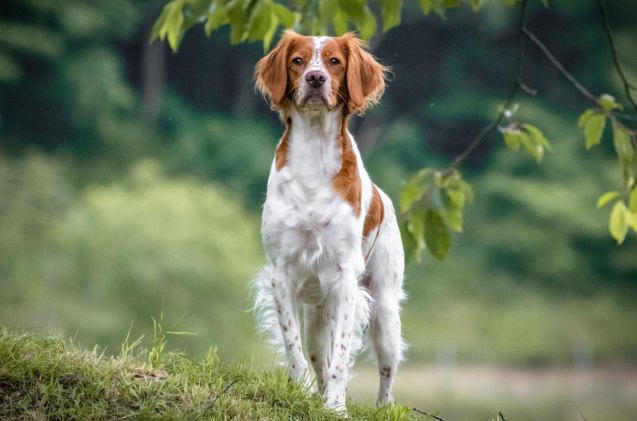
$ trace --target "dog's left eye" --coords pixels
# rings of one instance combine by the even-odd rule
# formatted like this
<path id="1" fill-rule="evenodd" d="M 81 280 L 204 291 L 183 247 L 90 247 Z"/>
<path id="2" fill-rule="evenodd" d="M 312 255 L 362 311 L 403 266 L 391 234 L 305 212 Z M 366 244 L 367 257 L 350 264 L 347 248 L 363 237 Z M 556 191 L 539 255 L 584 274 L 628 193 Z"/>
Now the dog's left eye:
<path id="1" fill-rule="evenodd" d="M 340 64 L 340 61 L 336 58 L 331 58 L 330 60 L 330 64 L 332 65 L 336 65 Z"/>

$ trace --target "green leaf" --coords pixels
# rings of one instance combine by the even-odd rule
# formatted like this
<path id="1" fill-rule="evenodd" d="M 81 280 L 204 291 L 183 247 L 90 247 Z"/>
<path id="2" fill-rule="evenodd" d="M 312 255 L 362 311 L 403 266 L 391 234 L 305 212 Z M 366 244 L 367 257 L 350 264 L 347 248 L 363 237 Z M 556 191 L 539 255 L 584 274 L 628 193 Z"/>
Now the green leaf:
<path id="1" fill-rule="evenodd" d="M 527 150 L 534 158 L 537 162 L 541 162 L 543 158 L 544 150 L 542 146 L 537 144 L 533 141 L 531 136 L 525 132 L 521 132 L 520 137 L 521 142 Z"/>
<path id="2" fill-rule="evenodd" d="M 629 228 L 626 219 L 627 210 L 625 205 L 623 201 L 617 201 L 612 209 L 609 222 L 609 230 L 612 237 L 616 240 L 618 245 L 621 245 L 625 239 Z"/>
<path id="3" fill-rule="evenodd" d="M 263 37 L 263 46 L 264 52 L 267 52 L 270 48 L 273 39 L 279 26 L 279 19 L 272 10 L 271 17 L 270 27 L 266 33 Z"/>
<path id="4" fill-rule="evenodd" d="M 183 28 L 184 20 L 184 16 L 182 11 L 183 3 L 179 1 L 174 1 L 172 4 L 173 6 L 167 14 L 164 27 L 166 31 L 169 44 L 172 50 L 176 53 L 184 33 Z"/>
<path id="5" fill-rule="evenodd" d="M 368 39 L 375 33 L 376 27 L 376 19 L 373 14 L 364 1 L 352 0 L 338 0 L 339 7 L 346 16 L 346 22 L 348 18 L 353 21 L 359 32 L 360 37 L 363 39 Z M 336 22 L 335 24 L 335 29 L 343 29 L 341 28 L 336 28 Z M 338 26 L 341 26 L 340 21 Z"/>
<path id="6" fill-rule="evenodd" d="M 360 33 L 361 39 L 367 40 L 373 36 L 376 31 L 376 19 L 374 15 L 368 7 L 365 7 L 363 17 L 359 22 L 355 21 L 358 25 Z"/>
<path id="7" fill-rule="evenodd" d="M 422 11 L 424 15 L 428 15 L 433 11 L 436 6 L 436 4 L 435 0 L 419 0 L 419 3 Z"/>
<path id="8" fill-rule="evenodd" d="M 159 38 L 163 40 L 166 35 L 159 35 L 166 31 L 164 29 L 167 16 L 172 7 L 172 3 L 168 3 L 162 10 L 160 14 L 154 24 L 151 30 L 150 42 L 152 42 Z"/>
<path id="9" fill-rule="evenodd" d="M 423 168 L 409 178 L 401 191 L 400 198 L 400 209 L 403 214 L 409 212 L 414 203 L 421 199 L 425 191 L 426 179 L 432 175 L 434 171 L 430 168 Z"/>
<path id="10" fill-rule="evenodd" d="M 418 251 L 418 245 L 412 234 L 409 230 L 408 226 L 410 221 L 403 221 L 399 226 L 405 257 L 408 261 L 409 260 L 413 259 L 420 263 L 420 254 Z"/>
<path id="11" fill-rule="evenodd" d="M 616 191 L 605 192 L 602 196 L 601 195 L 598 199 L 597 204 L 597 208 L 600 208 L 604 206 L 611 201 L 619 197 L 620 193 Z"/>
<path id="12" fill-rule="evenodd" d="M 443 260 L 447 257 L 450 247 L 450 234 L 442 218 L 438 212 L 432 210 L 428 210 L 425 215 L 425 228 L 424 226 L 425 242 L 427 247 L 432 255 L 438 259 Z"/>
<path id="13" fill-rule="evenodd" d="M 588 118 L 584 126 L 584 131 L 586 142 L 586 149 L 589 150 L 594 146 L 600 143 L 603 132 L 605 127 L 606 121 L 606 115 L 597 113 Z"/>
<path id="14" fill-rule="evenodd" d="M 480 10 L 483 6 L 484 4 L 484 0 L 471 0 L 471 6 L 473 11 L 476 12 Z"/>
<path id="15" fill-rule="evenodd" d="M 266 0 L 258 4 L 254 9 L 247 26 L 248 30 L 248 40 L 253 41 L 262 40 L 266 34 L 271 29 L 272 11 L 272 3 Z"/>
<path id="16" fill-rule="evenodd" d="M 444 189 L 440 191 L 442 205 L 444 210 L 441 214 L 447 226 L 454 231 L 459 232 L 463 232 L 463 211 L 465 200 L 464 193 L 458 189 Z"/>
<path id="17" fill-rule="evenodd" d="M 531 135 L 531 139 L 538 145 L 547 150 L 551 149 L 550 143 L 548 140 L 538 128 L 532 125 L 528 124 L 522 124 L 522 127 Z"/>
<path id="18" fill-rule="evenodd" d="M 632 212 L 637 212 L 637 187 L 633 187 L 633 188 L 630 194 L 629 201 L 629 210 Z"/>
<path id="19" fill-rule="evenodd" d="M 318 12 L 320 24 L 324 27 L 327 27 L 333 20 L 338 9 L 338 5 L 336 0 L 323 0 L 318 3 Z"/>
<path id="20" fill-rule="evenodd" d="M 578 119 L 578 127 L 584 128 L 589 119 L 594 115 L 598 113 L 597 109 L 592 108 L 586 110 L 582 113 Z"/>
<path id="21" fill-rule="evenodd" d="M 337 35 L 341 35 L 347 32 L 348 27 L 347 26 L 347 16 L 342 9 L 336 7 L 336 13 L 335 11 L 333 22 L 334 30 Z"/>
<path id="22" fill-rule="evenodd" d="M 621 104 L 617 103 L 614 97 L 608 94 L 602 94 L 598 99 L 598 104 L 605 112 L 609 112 L 615 109 L 623 109 L 623 106 Z"/>
<path id="23" fill-rule="evenodd" d="M 237 44 L 243 42 L 247 38 L 246 27 L 248 18 L 246 9 L 244 10 L 244 0 L 233 0 L 232 2 L 228 3 L 227 14 L 231 28 L 230 39 L 231 44 Z"/>
<path id="24" fill-rule="evenodd" d="M 401 20 L 402 0 L 381 0 L 381 14 L 383 22 L 383 32 L 386 32 L 399 24 Z"/>
<path id="25" fill-rule="evenodd" d="M 521 144 L 520 131 L 518 130 L 511 130 L 507 129 L 503 131 L 503 136 L 505 143 L 510 149 L 514 150 L 518 150 Z"/>
<path id="26" fill-rule="evenodd" d="M 424 189 L 421 183 L 413 181 L 406 184 L 401 191 L 400 198 L 400 202 L 401 212 L 404 213 L 408 212 L 415 202 L 419 200 L 422 196 L 424 192 Z"/>
<path id="27" fill-rule="evenodd" d="M 207 16 L 206 25 L 205 23 L 204 29 L 207 36 L 210 36 L 212 32 L 216 30 L 223 25 L 227 24 L 229 21 L 226 9 L 222 0 L 216 0 L 213 4 Z"/>
<path id="28" fill-rule="evenodd" d="M 635 153 L 628 130 L 613 120 L 613 139 L 615 150 L 621 166 L 624 171 L 631 171 Z M 631 177 L 635 175 L 629 173 L 628 176 Z"/>
<path id="29" fill-rule="evenodd" d="M 274 2 L 273 5 L 273 9 L 276 16 L 283 25 L 287 28 L 292 28 L 294 25 L 297 18 L 297 14 L 293 12 L 286 7 L 278 3 Z"/>
<path id="30" fill-rule="evenodd" d="M 426 248 L 425 243 L 425 219 L 426 215 L 425 211 L 417 210 L 412 213 L 407 223 L 407 232 L 411 235 L 413 240 L 415 244 L 415 248 L 414 253 L 417 261 L 420 261 L 420 256 L 422 251 Z"/>
<path id="31" fill-rule="evenodd" d="M 512 7 L 516 5 L 517 4 L 517 0 L 503 0 L 506 5 L 510 7 Z"/>

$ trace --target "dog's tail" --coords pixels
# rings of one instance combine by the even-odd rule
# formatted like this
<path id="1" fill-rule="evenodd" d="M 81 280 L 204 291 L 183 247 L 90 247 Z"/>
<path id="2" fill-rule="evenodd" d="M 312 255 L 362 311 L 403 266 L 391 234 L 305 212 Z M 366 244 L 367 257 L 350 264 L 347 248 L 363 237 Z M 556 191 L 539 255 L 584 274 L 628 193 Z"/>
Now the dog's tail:
<path id="1" fill-rule="evenodd" d="M 279 325 L 272 284 L 273 274 L 273 268 L 269 265 L 265 265 L 259 272 L 252 282 L 251 289 L 254 302 L 252 309 L 256 316 L 258 330 L 265 334 L 271 346 L 276 350 L 284 354 L 284 340 Z"/>
<path id="2" fill-rule="evenodd" d="M 373 299 L 366 287 L 358 286 L 355 296 L 355 317 L 353 333 L 351 337 L 350 348 L 350 358 L 349 365 L 352 367 L 359 352 L 366 347 L 366 338 L 370 320 L 371 310 L 373 303 Z"/>

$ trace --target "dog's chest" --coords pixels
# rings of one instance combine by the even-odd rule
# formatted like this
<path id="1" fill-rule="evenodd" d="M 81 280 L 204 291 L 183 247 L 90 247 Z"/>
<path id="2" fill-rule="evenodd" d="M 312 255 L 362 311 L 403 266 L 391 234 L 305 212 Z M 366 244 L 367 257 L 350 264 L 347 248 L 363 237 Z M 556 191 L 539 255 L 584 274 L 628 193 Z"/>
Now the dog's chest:
<path id="1" fill-rule="evenodd" d="M 353 228 L 358 224 L 350 204 L 346 203 L 333 187 L 332 179 L 341 167 L 340 149 L 335 141 L 311 142 L 295 139 L 291 145 L 286 166 L 271 173 L 263 216 L 263 224 L 262 231 L 266 248 L 270 257 L 285 255 L 291 256 L 298 262 L 307 266 L 315 266 L 338 249 L 350 248 L 358 241 Z"/>

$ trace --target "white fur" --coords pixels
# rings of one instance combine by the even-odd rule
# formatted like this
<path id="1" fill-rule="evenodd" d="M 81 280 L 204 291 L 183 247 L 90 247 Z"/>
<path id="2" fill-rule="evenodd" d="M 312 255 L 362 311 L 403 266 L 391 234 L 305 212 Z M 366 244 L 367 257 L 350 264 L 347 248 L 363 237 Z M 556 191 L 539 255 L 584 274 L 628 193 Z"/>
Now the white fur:
<path id="1" fill-rule="evenodd" d="M 285 351 L 290 376 L 310 387 L 313 382 L 304 348 L 314 368 L 317 389 L 323 394 L 326 406 L 345 413 L 346 387 L 350 368 L 365 336 L 369 338 L 379 364 L 380 378 L 378 403 L 392 402 L 392 383 L 403 349 L 399 316 L 404 265 L 402 244 L 394 210 L 388 197 L 379 190 L 384 206 L 384 218 L 379 228 L 373 230 L 365 240 L 362 235 L 365 218 L 372 199 L 372 185 L 352 136 L 348 133 L 357 161 L 357 167 L 362 186 L 360 215 L 355 215 L 352 207 L 333 188 L 332 180 L 341 167 L 340 139 L 342 119 L 342 107 L 330 111 L 325 107 L 301 109 L 294 106 L 289 109 L 290 124 L 286 165 L 279 170 L 272 163 L 262 218 L 262 237 L 268 261 L 255 280 L 256 296 L 255 304 L 262 329 L 272 332 L 273 340 Z M 363 279 L 369 279 L 369 285 L 359 285 Z M 318 48 L 322 43 L 318 37 L 315 44 Z"/>

